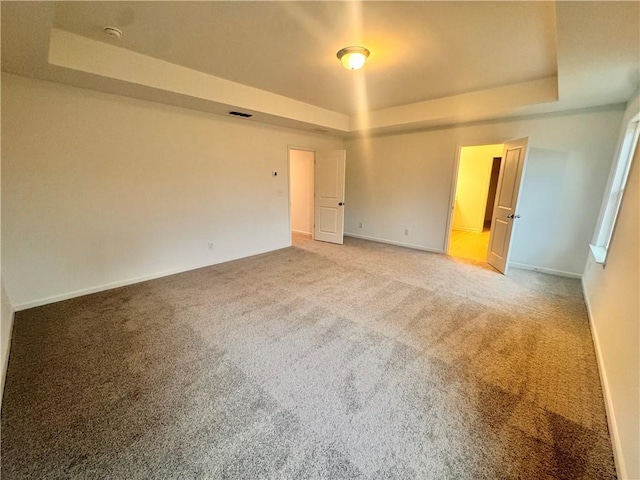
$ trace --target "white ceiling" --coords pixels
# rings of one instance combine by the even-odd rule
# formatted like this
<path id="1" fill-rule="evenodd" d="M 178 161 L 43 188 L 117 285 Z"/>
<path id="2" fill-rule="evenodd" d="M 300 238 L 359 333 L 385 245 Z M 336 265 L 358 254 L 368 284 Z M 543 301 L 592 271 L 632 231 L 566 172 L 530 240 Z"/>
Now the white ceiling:
<path id="1" fill-rule="evenodd" d="M 234 107 L 253 112 L 256 120 L 309 129 L 320 129 L 342 134 L 370 129 L 382 131 L 625 102 L 639 86 L 640 27 L 638 2 L 329 2 L 2 2 L 2 68 L 6 71 L 111 92 L 220 113 Z M 368 47 L 372 53 L 364 69 L 353 73 L 342 68 L 335 54 L 342 47 L 355 44 Z M 101 30 L 106 25 L 115 25 L 125 33 L 120 40 L 108 39 Z"/>
<path id="2" fill-rule="evenodd" d="M 547 2 L 494 4 L 477 3 L 379 2 L 372 3 L 306 2 L 152 2 L 62 2 L 56 6 L 55 27 L 102 41 L 109 41 L 101 31 L 104 25 L 117 24 L 125 33 L 118 44 L 125 48 L 176 64 L 345 114 L 355 113 L 359 107 L 354 95 L 353 73 L 341 68 L 335 52 L 350 45 L 366 45 L 372 52 L 365 69 L 370 109 L 374 110 L 556 75 L 555 26 L 555 5 Z M 506 62 L 511 66 L 499 76 L 495 72 Z"/>

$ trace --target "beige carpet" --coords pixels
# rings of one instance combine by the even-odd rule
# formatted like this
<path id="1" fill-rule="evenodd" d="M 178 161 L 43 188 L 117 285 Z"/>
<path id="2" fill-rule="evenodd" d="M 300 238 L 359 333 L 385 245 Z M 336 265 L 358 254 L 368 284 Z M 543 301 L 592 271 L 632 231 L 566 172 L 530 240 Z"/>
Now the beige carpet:
<path id="1" fill-rule="evenodd" d="M 464 263 L 445 256 L 347 238 L 342 247 L 299 238 L 292 248 L 20 312 L 16 320 L 2 412 L 2 478 L 163 479 L 379 479 L 616 478 L 596 363 L 579 281 L 515 270 L 507 278 L 480 264 Z"/>

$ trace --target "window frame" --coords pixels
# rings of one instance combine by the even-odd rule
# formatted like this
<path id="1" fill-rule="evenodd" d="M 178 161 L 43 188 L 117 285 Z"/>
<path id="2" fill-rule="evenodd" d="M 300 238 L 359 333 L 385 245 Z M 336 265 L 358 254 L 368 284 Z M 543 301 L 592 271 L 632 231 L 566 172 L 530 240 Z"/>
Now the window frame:
<path id="1" fill-rule="evenodd" d="M 613 164 L 607 188 L 607 194 L 604 201 L 593 241 L 589 246 L 596 263 L 606 265 L 606 260 L 615 229 L 631 166 L 640 136 L 640 112 L 638 112 L 628 122 L 616 160 Z"/>

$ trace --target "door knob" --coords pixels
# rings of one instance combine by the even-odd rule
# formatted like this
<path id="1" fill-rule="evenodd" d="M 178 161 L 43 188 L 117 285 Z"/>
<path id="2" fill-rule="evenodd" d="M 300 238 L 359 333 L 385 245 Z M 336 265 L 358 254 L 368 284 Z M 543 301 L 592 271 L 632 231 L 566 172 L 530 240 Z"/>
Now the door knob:
<path id="1" fill-rule="evenodd" d="M 340 206 L 344 206 L 344 202 L 339 202 L 338 206 L 339 205 Z"/>
<path id="2" fill-rule="evenodd" d="M 511 218 L 516 219 L 521 218 L 520 215 L 513 214 L 509 214 L 508 213 L 507 218 Z"/>

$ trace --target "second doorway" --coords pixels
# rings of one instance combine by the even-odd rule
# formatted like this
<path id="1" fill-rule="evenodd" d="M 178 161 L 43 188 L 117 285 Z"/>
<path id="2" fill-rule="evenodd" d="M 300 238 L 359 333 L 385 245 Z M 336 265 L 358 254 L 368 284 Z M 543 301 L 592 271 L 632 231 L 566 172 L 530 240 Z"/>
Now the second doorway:
<path id="1" fill-rule="evenodd" d="M 458 168 L 453 215 L 448 253 L 453 256 L 480 261 L 486 261 L 491 229 L 491 222 L 500 170 L 501 158 L 503 154 L 504 144 L 494 144 L 492 145 L 470 146 L 461 147 Z"/>

